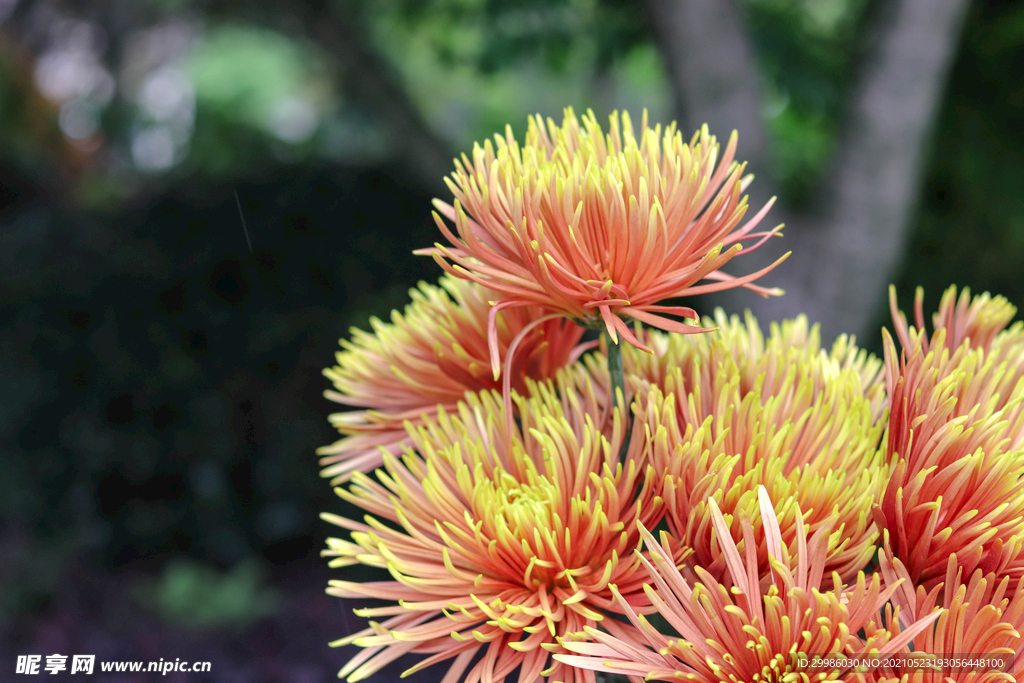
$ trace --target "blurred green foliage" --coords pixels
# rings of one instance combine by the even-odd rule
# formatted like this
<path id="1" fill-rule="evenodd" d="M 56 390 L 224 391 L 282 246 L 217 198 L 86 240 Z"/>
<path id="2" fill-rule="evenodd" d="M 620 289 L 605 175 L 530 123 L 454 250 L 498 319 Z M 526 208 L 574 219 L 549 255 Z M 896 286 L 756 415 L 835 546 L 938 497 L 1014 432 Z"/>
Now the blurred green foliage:
<path id="1" fill-rule="evenodd" d="M 766 92 L 764 112 L 772 138 L 776 178 L 790 203 L 800 205 L 808 203 L 815 186 L 831 157 L 858 50 L 863 40 L 863 30 L 869 7 L 869 0 L 744 0 L 749 28 L 755 44 Z"/>
<path id="2" fill-rule="evenodd" d="M 388 0 L 363 6 L 363 10 L 378 46 L 399 69 L 414 99 L 432 126 L 459 151 L 468 151 L 473 143 L 503 131 L 508 123 L 518 135 L 526 129 L 526 115 L 538 113 L 560 119 L 563 108 L 572 104 L 579 111 L 590 107 L 602 112 L 640 102 L 650 109 L 654 120 L 669 120 L 672 99 L 657 52 L 647 37 L 641 13 L 636 3 L 620 0 L 563 0 L 552 2 L 525 0 L 502 2 L 479 0 Z"/>
<path id="3" fill-rule="evenodd" d="M 396 72 L 422 117 L 456 153 L 510 125 L 521 135 L 528 113 L 560 117 L 563 107 L 594 108 L 601 116 L 615 109 L 647 107 L 652 121 L 671 121 L 675 102 L 660 56 L 647 33 L 643 9 L 638 0 L 348 0 L 339 3 L 363 23 L 369 43 Z M 213 22 L 187 24 L 193 34 L 186 55 L 167 64 L 186 73 L 195 97 L 194 124 L 170 171 L 180 178 L 196 171 L 226 178 L 271 158 L 295 162 L 311 159 L 378 161 L 396 152 L 371 111 L 344 91 L 345 77 L 328 45 L 318 44 L 286 27 L 247 22 L 243 11 L 236 22 L 222 8 Z M 775 143 L 775 174 L 792 202 L 805 202 L 829 159 L 870 5 L 869 0 L 743 0 L 748 28 L 755 45 L 765 84 L 765 116 Z M 159 125 L 141 104 L 125 107 L 116 103 L 102 121 L 108 141 L 122 141 L 130 149 L 140 135 Z M 111 182 L 93 182 L 92 175 L 106 175 L 98 165 L 84 173 L 82 199 L 104 205 L 151 182 L 146 176 L 125 186 L 123 168 Z M 202 12 L 198 4 L 157 3 L 154 11 L 171 19 L 186 8 Z M 0 52 L 0 69 L 14 64 Z M 57 107 L 42 118 L 56 119 Z M 4 76 L 0 89 L 13 81 Z"/>
<path id="4" fill-rule="evenodd" d="M 334 93 L 318 52 L 309 46 L 289 39 L 277 32 L 247 26 L 226 26 L 209 31 L 187 58 L 186 71 L 191 78 L 199 108 L 206 114 L 220 118 L 235 126 L 244 125 L 273 134 L 284 132 L 286 141 L 301 143 L 307 141 L 316 128 L 322 113 L 333 105 Z M 299 111 L 298 116 L 307 118 L 299 124 L 305 124 L 289 138 L 287 128 L 289 112 L 288 104 L 301 102 L 308 110 Z M 198 146 L 193 153 L 200 157 L 198 164 L 204 168 L 216 164 L 218 156 L 227 156 L 230 147 L 206 158 L 204 146 Z"/>
<path id="5" fill-rule="evenodd" d="M 660 55 L 647 34 L 641 4 L 626 0 L 516 0 L 512 3 L 482 0 L 386 0 L 364 9 L 382 49 L 402 72 L 406 83 L 431 123 L 461 150 L 511 124 L 517 135 L 525 129 L 525 115 L 536 112 L 559 118 L 563 106 L 592 107 L 600 113 L 639 103 L 649 109 L 652 121 L 671 121 L 674 102 Z M 743 0 L 747 24 L 757 52 L 765 89 L 764 115 L 773 139 L 774 173 L 790 203 L 805 204 L 831 155 L 870 4 L 869 0 Z"/>
<path id="6" fill-rule="evenodd" d="M 59 582 L 62 568 L 73 550 L 65 544 L 48 539 L 32 541 L 16 538 L 0 539 L 0 554 L 3 558 L 0 568 L 0 582 L 5 587 L 0 593 L 0 634 L 20 615 L 38 613 Z M 16 473 L 8 480 L 21 483 L 25 494 L 33 493 L 32 488 L 23 486 L 26 480 L 22 473 Z M 0 490 L 0 496 L 8 492 Z"/>
<path id="7" fill-rule="evenodd" d="M 376 3 L 366 3 L 376 20 L 402 24 L 411 32 L 421 34 L 445 66 L 471 65 L 486 73 L 502 71 L 526 61 L 539 63 L 549 70 L 563 74 L 581 65 L 574 61 L 573 54 L 584 48 L 591 58 L 584 68 L 605 71 L 619 58 L 637 45 L 648 41 L 642 12 L 637 3 L 629 0 L 384 0 Z"/>
<path id="8" fill-rule="evenodd" d="M 167 622 L 186 628 L 203 629 L 228 627 L 241 628 L 260 618 L 275 614 L 281 599 L 277 592 L 265 586 L 267 575 L 256 562 L 251 560 L 240 562 L 227 572 L 221 571 L 214 567 L 186 559 L 175 559 L 168 562 L 158 578 L 141 582 L 136 591 L 139 603 Z"/>

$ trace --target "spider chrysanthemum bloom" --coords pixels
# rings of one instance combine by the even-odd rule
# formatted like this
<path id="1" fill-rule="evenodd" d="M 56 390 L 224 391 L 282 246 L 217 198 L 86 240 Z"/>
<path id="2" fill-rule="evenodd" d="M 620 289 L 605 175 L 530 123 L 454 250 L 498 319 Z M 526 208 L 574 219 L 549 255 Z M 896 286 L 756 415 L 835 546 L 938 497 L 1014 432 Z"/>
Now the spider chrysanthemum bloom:
<path id="1" fill-rule="evenodd" d="M 751 392 L 763 372 L 770 388 L 786 374 L 779 371 L 779 354 L 791 348 L 798 349 L 797 355 L 808 358 L 823 353 L 832 360 L 831 369 L 854 372 L 860 379 L 863 395 L 871 400 L 873 421 L 880 422 L 887 404 L 881 360 L 856 345 L 855 339 L 845 334 L 838 337 L 830 350 L 822 350 L 818 325 L 809 325 L 806 315 L 772 325 L 767 339 L 750 311 L 742 318 L 736 315 L 729 316 L 720 308 L 702 322 L 710 332 L 702 335 L 667 334 L 655 329 L 637 329 L 637 335 L 654 354 L 640 353 L 627 346 L 623 354 L 625 376 L 634 378 L 626 383 L 628 387 L 636 386 L 642 393 L 648 384 L 666 389 L 669 377 L 676 368 L 682 369 L 687 391 L 699 384 L 710 387 L 712 375 L 720 363 L 728 361 L 740 375 L 738 389 L 743 396 Z M 601 396 L 608 394 L 608 375 L 605 354 L 598 352 L 584 356 L 581 360 Z M 712 393 L 706 392 L 703 410 L 710 415 Z M 818 366 L 814 382 L 819 387 L 823 384 L 819 372 L 827 366 Z"/>
<path id="2" fill-rule="evenodd" d="M 367 629 L 337 642 L 365 647 L 340 673 L 351 681 L 362 679 L 406 652 L 429 655 L 410 671 L 453 658 L 445 681 L 501 681 L 519 667 L 522 683 L 550 676 L 560 681 L 593 681 L 593 674 L 550 661 L 549 652 L 558 651 L 557 638 L 599 622 L 617 609 L 609 585 L 617 584 L 626 602 L 641 610 L 646 604 L 636 549 L 641 545 L 636 523 L 656 524 L 661 516 L 661 501 L 653 493 L 654 477 L 643 471 L 641 439 L 631 440 L 624 463 L 618 460 L 624 430 L 620 414 L 615 412 L 611 439 L 603 437 L 588 416 L 599 410 L 594 396 L 565 396 L 575 390 L 564 384 L 532 386 L 530 399 L 517 398 L 525 436 L 507 438 L 501 397 L 494 392 L 468 396 L 453 416 L 444 411 L 412 432 L 415 450 L 409 449 L 401 459 L 388 454 L 376 480 L 357 472 L 349 490 L 337 489 L 340 496 L 369 513 L 365 524 L 326 514 L 323 518 L 352 531 L 352 540 L 330 539 L 324 555 L 333 557 L 332 566 L 362 564 L 387 568 L 394 580 L 369 583 L 332 581 L 328 592 L 339 597 L 382 599 L 395 604 L 356 611 L 374 620 Z M 478 653 L 483 656 L 466 672 Z"/>
<path id="3" fill-rule="evenodd" d="M 747 207 L 742 164 L 734 163 L 735 133 L 721 156 L 719 142 L 703 127 L 687 145 L 674 125 L 649 127 L 645 118 L 636 133 L 628 115 L 611 114 L 609 132 L 605 134 L 591 111 L 580 120 L 569 108 L 561 125 L 531 117 L 523 146 L 507 127 L 505 136 L 475 146 L 471 158 L 464 155 L 447 182 L 454 195 L 454 206 L 435 200 L 436 209 L 457 227 L 455 235 L 437 213 L 435 219 L 451 246 L 438 245 L 418 253 L 430 253 L 451 274 L 475 281 L 498 292 L 494 310 L 534 305 L 579 321 L 583 326 L 604 328 L 615 343 L 620 335 L 633 345 L 648 350 L 622 319 L 633 318 L 666 330 L 687 333 L 703 330 L 666 318 L 663 314 L 694 318 L 692 309 L 656 305 L 662 300 L 744 286 L 766 296 L 782 292 L 750 284 L 777 265 L 737 278 L 718 270 L 743 250 L 742 239 L 766 239 L 778 231 L 752 233 L 772 203 L 741 226 Z M 499 373 L 499 356 L 492 349 L 493 372 Z"/>
<path id="4" fill-rule="evenodd" d="M 893 557 L 888 547 L 884 547 L 879 559 L 880 569 L 888 586 L 901 581 L 900 588 L 892 595 L 892 605 L 899 607 L 900 613 L 913 618 L 923 618 L 940 607 L 941 613 L 933 627 L 922 632 L 909 644 L 915 655 L 957 659 L 957 655 L 964 655 L 963 660 L 986 658 L 1002 655 L 1011 666 L 993 670 L 986 666 L 927 667 L 923 670 L 887 670 L 877 677 L 878 681 L 900 681 L 904 683 L 952 683 L 962 681 L 966 683 L 1024 682 L 1024 661 L 1018 661 L 1024 654 L 1024 578 L 1013 581 L 977 570 L 970 574 L 967 581 L 955 554 L 948 558 L 943 582 L 928 592 L 922 585 L 915 588 L 903 563 Z M 890 606 L 887 622 L 898 632 L 899 620 L 892 619 Z"/>
<path id="5" fill-rule="evenodd" d="M 381 448 L 396 454 L 410 442 L 403 424 L 407 419 L 419 425 L 423 415 L 435 416 L 439 405 L 451 410 L 466 392 L 502 388 L 491 374 L 487 336 L 489 301 L 496 294 L 468 281 L 443 276 L 439 286 L 422 283 L 410 292 L 412 300 L 403 313 L 393 310 L 390 323 L 371 318 L 372 333 L 353 328 L 351 341 L 340 340 L 343 350 L 336 354 L 337 365 L 323 372 L 334 383 L 335 391 L 324 392 L 326 397 L 343 405 L 369 409 L 337 413 L 328 418 L 345 437 L 329 446 L 318 449 L 323 477 L 332 477 L 332 486 L 348 479 L 353 471 L 368 471 L 382 465 Z M 523 392 L 525 378 L 543 379 L 554 376 L 554 371 L 572 361 L 583 348 L 578 346 L 583 330 L 566 320 L 548 320 L 526 333 L 514 357 L 512 387 Z M 536 306 L 502 312 L 494 318 L 499 353 L 505 355 L 514 339 L 538 316 Z"/>
<path id="6" fill-rule="evenodd" d="M 944 577 L 948 557 L 955 553 L 967 573 L 976 569 L 1016 578 L 1024 575 L 1024 494 L 1019 483 L 1024 475 L 1024 342 L 1019 325 L 1002 331 L 1009 316 L 1001 314 L 997 329 L 974 330 L 987 344 L 976 347 L 964 328 L 939 327 L 929 340 L 921 328 L 906 328 L 897 315 L 897 326 L 905 346 L 899 355 L 891 336 L 885 331 L 887 383 L 891 409 L 887 450 L 898 459 L 875 516 L 880 526 L 889 530 L 892 549 L 915 582 L 931 587 Z M 989 300 L 977 307 L 969 305 L 962 308 L 984 318 L 986 307 L 1006 308 L 999 300 Z M 953 349 L 947 341 L 948 335 L 960 335 L 963 341 Z"/>
<path id="7" fill-rule="evenodd" d="M 886 628 L 868 628 L 897 586 L 883 587 L 877 574 L 869 580 L 861 572 L 852 586 L 845 586 L 834 572 L 830 589 L 820 591 L 830 528 L 824 526 L 809 539 L 799 514 L 795 558 L 779 540 L 780 531 L 770 499 L 763 488 L 758 493 L 764 539 L 771 548 L 771 571 L 763 580 L 758 577 L 755 530 L 745 515 L 741 520 L 745 550 L 741 553 L 732 539 L 724 516 L 710 499 L 710 519 L 721 538 L 731 590 L 701 568 L 695 568 L 697 581 L 688 581 L 676 567 L 663 533 L 660 545 L 649 532 L 642 532 L 651 558 L 643 560 L 654 586 L 644 586 L 653 606 L 677 634 L 664 635 L 624 600 L 619 602 L 634 629 L 618 628 L 610 634 L 589 626 L 584 633 L 594 642 L 563 638 L 563 646 L 574 654 L 555 655 L 564 663 L 593 670 L 661 680 L 687 679 L 700 682 L 742 681 L 787 682 L 853 678 L 849 671 L 799 661 L 812 655 L 875 653 L 883 654 L 899 650 L 936 617 L 921 618 L 894 638 Z"/>
<path id="8" fill-rule="evenodd" d="M 942 329 L 946 330 L 945 343 L 952 351 L 969 339 L 971 347 L 988 349 L 998 335 L 1011 337 L 1010 343 L 1024 341 L 1024 327 L 1020 324 L 1014 326 L 1007 335 L 1003 334 L 1016 313 L 1016 308 L 1001 296 L 992 296 L 987 292 L 972 298 L 969 288 L 963 288 L 958 298 L 956 286 L 950 286 L 943 294 L 937 311 L 932 318 L 933 326 L 936 331 Z M 919 341 L 927 351 L 930 342 L 925 336 L 925 322 L 923 310 L 924 288 L 917 288 L 914 301 L 915 327 L 910 327 L 904 314 L 898 309 L 895 286 L 890 286 L 890 310 L 897 335 L 904 348 L 911 348 L 916 342 L 911 341 L 912 336 L 920 336 Z"/>
<path id="9" fill-rule="evenodd" d="M 826 552 L 825 573 L 836 571 L 847 581 L 873 558 L 878 534 L 871 512 L 885 486 L 889 469 L 885 453 L 879 447 L 885 423 L 879 361 L 860 351 L 847 339 L 841 339 L 830 352 L 821 348 L 817 330 L 802 317 L 773 326 L 766 339 L 751 315 L 744 321 L 719 314 L 717 331 L 703 336 L 677 336 L 669 341 L 663 373 L 652 358 L 634 381 L 640 414 L 650 435 L 650 460 L 659 476 L 666 476 L 659 489 L 665 501 L 668 526 L 681 551 L 692 552 L 688 560 L 720 579 L 727 577 L 724 557 L 712 530 L 709 502 L 712 498 L 725 514 L 735 542 L 742 542 L 739 516 L 753 520 L 758 532 L 756 490 L 763 485 L 775 502 L 783 540 L 792 554 L 796 539 L 796 511 L 799 507 L 812 534 L 833 520 L 831 542 Z M 763 541 L 758 548 L 759 573 L 769 572 L 768 548 Z M 652 376 L 661 387 L 643 391 L 642 375 Z"/>
<path id="10" fill-rule="evenodd" d="M 933 319 L 935 329 L 930 338 L 926 333 L 922 311 L 923 292 L 919 287 L 915 300 L 916 326 L 908 326 L 905 315 L 897 309 L 895 288 L 890 287 L 890 304 L 895 330 L 902 347 L 902 355 L 897 355 L 895 345 L 885 330 L 887 361 L 887 389 L 891 396 L 901 381 L 905 391 L 931 390 L 935 385 L 956 375 L 962 376 L 948 406 L 941 409 L 948 420 L 965 417 L 972 422 L 998 414 L 1005 423 L 1001 435 L 1011 440 L 1003 447 L 1007 450 L 1024 449 L 1024 322 L 1007 327 L 1017 310 L 1002 297 L 992 297 L 987 293 L 972 298 L 966 288 L 957 299 L 955 286 L 947 290 Z M 931 413 L 915 411 L 909 403 L 893 414 L 894 427 L 890 433 L 890 445 L 895 450 L 909 441 L 912 420 Z"/>

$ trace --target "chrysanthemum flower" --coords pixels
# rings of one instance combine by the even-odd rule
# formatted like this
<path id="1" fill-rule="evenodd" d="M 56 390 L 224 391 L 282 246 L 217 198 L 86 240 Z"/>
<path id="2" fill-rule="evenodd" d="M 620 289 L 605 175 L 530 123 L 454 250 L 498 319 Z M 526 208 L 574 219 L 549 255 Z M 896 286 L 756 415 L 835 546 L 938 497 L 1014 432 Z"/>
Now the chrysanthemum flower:
<path id="1" fill-rule="evenodd" d="M 559 651 L 556 638 L 602 621 L 607 613 L 617 611 L 609 585 L 618 584 L 622 600 L 640 610 L 646 603 L 636 550 L 641 544 L 636 522 L 651 526 L 661 518 L 661 501 L 653 493 L 654 476 L 646 476 L 642 464 L 643 438 L 631 440 L 624 463 L 618 460 L 625 429 L 616 410 L 611 440 L 602 436 L 589 416 L 600 411 L 594 395 L 578 394 L 564 381 L 557 389 L 551 384 L 530 387 L 530 399 L 517 397 L 523 428 L 507 439 L 501 397 L 494 393 L 469 394 L 453 416 L 444 410 L 411 432 L 415 449 L 407 450 L 401 459 L 387 454 L 375 481 L 360 472 L 354 475 L 350 490 L 336 489 L 341 497 L 368 512 L 365 524 L 326 514 L 323 518 L 353 532 L 351 541 L 330 538 L 324 556 L 335 556 L 331 566 L 359 564 L 387 568 L 394 580 L 368 583 L 332 581 L 328 592 L 339 597 L 384 599 L 395 604 L 356 611 L 374 620 L 367 629 L 334 643 L 365 647 L 339 674 L 359 681 L 406 652 L 429 655 L 409 672 L 453 658 L 445 682 L 502 681 L 519 667 L 519 682 L 529 683 L 548 676 L 560 681 L 593 681 L 593 674 L 549 661 L 549 651 Z M 482 657 L 466 672 L 477 653 Z"/>
<path id="2" fill-rule="evenodd" d="M 1009 316 L 1000 312 L 998 325 L 973 328 L 986 345 L 975 347 L 967 326 L 940 327 L 928 340 L 923 329 L 902 327 L 903 353 L 898 355 L 891 336 L 885 331 L 886 372 L 891 408 L 887 452 L 899 458 L 875 515 L 878 524 L 890 532 L 893 554 L 902 561 L 913 581 L 931 587 L 943 578 L 948 557 L 954 553 L 968 574 L 976 569 L 1016 578 L 1024 575 L 1024 494 L 1019 483 L 1024 475 L 1024 340 L 1019 326 L 1001 330 Z M 962 307 L 984 320 L 991 305 L 1005 312 L 1003 302 L 984 301 Z M 946 339 L 950 333 L 964 340 L 952 350 Z"/>
<path id="3" fill-rule="evenodd" d="M 1013 581 L 976 570 L 964 582 L 964 572 L 955 554 L 948 557 L 943 583 L 928 591 L 922 586 L 915 588 L 903 563 L 894 558 L 889 547 L 884 547 L 880 557 L 880 570 L 888 586 L 902 583 L 891 599 L 901 613 L 911 618 L 923 618 L 942 608 L 934 627 L 921 632 L 909 645 L 916 655 L 955 659 L 957 655 L 972 655 L 971 659 L 1000 655 L 1011 657 L 1015 665 L 1001 671 L 969 666 L 906 671 L 888 670 L 877 676 L 877 681 L 898 681 L 905 683 L 959 682 L 984 683 L 999 681 L 1024 682 L 1024 630 L 1024 578 Z M 886 608 L 889 613 L 887 622 L 895 633 L 899 632 L 899 620 L 892 618 L 891 606 Z"/>
<path id="4" fill-rule="evenodd" d="M 970 347 L 988 349 L 994 339 L 1004 331 L 1016 313 L 1016 308 L 1001 296 L 993 297 L 987 292 L 972 298 L 969 288 L 964 288 L 957 298 L 957 286 L 951 286 L 943 293 L 938 310 L 933 316 L 933 326 L 936 331 L 945 330 L 944 342 L 951 351 L 970 339 Z M 925 350 L 929 349 L 929 342 L 925 336 L 925 322 L 923 310 L 924 288 L 916 288 L 914 308 L 916 329 L 909 327 L 906 316 L 898 309 L 895 286 L 890 286 L 890 310 L 897 336 L 904 348 L 911 348 L 919 341 L 912 341 L 912 337 L 919 340 Z M 1024 326 L 1017 324 L 1009 336 L 1019 339 L 1024 333 Z"/>
<path id="5" fill-rule="evenodd" d="M 397 455 L 410 442 L 403 424 L 407 420 L 420 425 L 423 416 L 436 416 L 439 405 L 451 410 L 466 392 L 501 388 L 490 372 L 487 328 L 493 293 L 473 283 L 444 276 L 438 286 L 422 283 L 410 292 L 412 300 L 403 313 L 393 311 L 390 324 L 371 318 L 372 333 L 352 329 L 352 341 L 340 340 L 343 350 L 336 354 L 337 366 L 324 371 L 337 390 L 325 392 L 326 397 L 341 404 L 370 409 L 337 413 L 328 418 L 345 437 L 317 451 L 321 455 L 322 477 L 333 477 L 332 486 L 348 479 L 353 471 L 368 471 L 382 465 L 381 448 Z M 584 330 L 566 320 L 548 320 L 528 332 L 517 347 L 512 374 L 512 387 L 523 392 L 525 378 L 543 379 L 553 376 L 555 370 L 574 360 L 584 347 L 577 347 Z M 539 315 L 535 306 L 501 312 L 493 319 L 500 354 L 505 354 L 516 337 Z"/>
<path id="6" fill-rule="evenodd" d="M 646 113 L 637 135 L 627 114 L 612 114 L 607 136 L 591 111 L 581 121 L 567 108 L 562 127 L 538 117 L 529 119 L 525 144 L 520 146 L 507 126 L 505 137 L 473 148 L 472 159 L 463 155 L 448 183 L 455 199 L 453 206 L 437 200 L 435 206 L 457 229 L 454 235 L 438 213 L 434 219 L 451 246 L 439 245 L 417 253 L 430 253 L 450 273 L 496 290 L 495 311 L 534 305 L 579 321 L 583 326 L 604 328 L 616 344 L 620 334 L 632 345 L 649 351 L 622 320 L 627 316 L 666 330 L 684 333 L 705 331 L 667 318 L 663 314 L 694 318 L 692 309 L 657 305 L 660 300 L 744 286 L 766 296 L 782 292 L 750 284 L 778 264 L 742 277 L 733 277 L 718 270 L 743 250 L 741 240 L 761 238 L 753 248 L 778 231 L 752 233 L 772 203 L 741 227 L 747 208 L 742 165 L 733 162 L 737 139 L 734 133 L 720 159 L 718 141 L 703 127 L 687 145 L 673 123 L 664 130 L 647 127 Z M 497 377 L 500 358 L 492 343 L 492 367 Z M 488 332 L 493 342 L 497 333 L 493 324 Z"/>
<path id="7" fill-rule="evenodd" d="M 1007 328 L 1017 310 L 1002 297 L 992 297 L 987 293 L 971 298 L 966 288 L 957 300 L 955 286 L 947 290 L 933 319 L 935 328 L 931 336 L 927 336 L 922 313 L 923 291 L 918 289 L 915 301 L 916 327 L 908 327 L 904 314 L 897 309 L 895 288 L 890 287 L 890 304 L 896 332 L 902 347 L 903 364 L 886 330 L 882 332 L 886 338 L 888 391 L 892 395 L 900 379 L 916 391 L 955 376 L 963 376 L 949 402 L 947 420 L 965 417 L 971 422 L 999 414 L 1005 425 L 1001 434 L 1011 440 L 1003 449 L 1010 450 L 1024 449 L 1024 323 L 1019 322 Z M 893 415 L 896 425 L 890 434 L 890 444 L 895 451 L 908 440 L 910 421 L 927 413 L 902 411 Z"/>
<path id="8" fill-rule="evenodd" d="M 696 682 L 837 680 L 849 672 L 832 667 L 801 666 L 800 656 L 875 652 L 882 654 L 900 650 L 938 615 L 919 619 L 894 638 L 886 628 L 868 628 L 897 586 L 882 587 L 877 573 L 869 582 L 861 572 L 853 586 L 846 587 L 833 572 L 831 589 L 821 590 L 830 527 L 822 526 L 809 540 L 798 510 L 795 558 L 780 541 L 781 530 L 765 489 L 758 492 L 763 531 L 759 540 L 746 514 L 741 516 L 745 551 L 741 554 L 732 537 L 728 524 L 713 499 L 709 499 L 709 515 L 725 556 L 731 590 L 701 568 L 695 568 L 697 581 L 687 581 L 676 566 L 664 533 L 660 544 L 644 529 L 643 536 L 651 558 L 642 560 L 655 586 L 644 586 L 649 599 L 677 635 L 662 634 L 626 600 L 615 595 L 633 628 L 617 627 L 607 633 L 590 626 L 584 631 L 593 643 L 563 638 L 563 646 L 574 654 L 555 654 L 556 659 L 574 666 L 646 679 L 671 680 L 685 678 Z M 761 539 L 770 546 L 771 572 L 761 581 L 755 549 Z"/>
<path id="9" fill-rule="evenodd" d="M 705 336 L 676 336 L 670 340 L 663 366 L 655 356 L 632 379 L 638 403 L 637 413 L 651 435 L 650 460 L 659 476 L 666 476 L 660 492 L 665 500 L 668 526 L 681 551 L 692 552 L 689 560 L 723 581 L 727 575 L 723 553 L 711 530 L 710 499 L 723 510 L 735 541 L 742 544 L 739 516 L 756 520 L 757 488 L 764 485 L 775 502 L 783 541 L 792 552 L 796 541 L 796 511 L 799 507 L 812 534 L 834 517 L 838 519 L 826 556 L 825 572 L 837 571 L 845 581 L 864 568 L 874 554 L 878 533 L 871 512 L 885 485 L 889 469 L 885 454 L 879 447 L 884 427 L 882 387 L 878 381 L 880 362 L 857 349 L 848 339 L 841 339 L 830 352 L 821 348 L 817 330 L 802 317 L 773 326 L 766 340 L 751 315 L 745 322 L 719 314 L 717 331 Z M 760 574 L 769 572 L 767 546 L 762 542 L 757 550 Z M 646 391 L 643 376 L 651 377 L 658 385 Z"/>
<path id="10" fill-rule="evenodd" d="M 838 337 L 830 350 L 822 350 L 818 325 L 811 326 L 805 315 L 772 326 L 767 340 L 753 315 L 748 311 L 744 318 L 729 316 L 720 308 L 702 322 L 711 334 L 691 335 L 667 334 L 656 329 L 638 328 L 634 331 L 644 344 L 653 350 L 653 354 L 641 353 L 628 346 L 623 351 L 623 363 L 628 385 L 642 391 L 650 384 L 665 390 L 670 373 L 680 367 L 688 392 L 699 383 L 709 387 L 714 370 L 727 359 L 739 374 L 739 390 L 743 396 L 751 392 L 763 372 L 772 383 L 785 376 L 767 362 L 768 355 L 775 357 L 786 349 L 797 348 L 802 356 L 810 357 L 820 353 L 827 355 L 844 372 L 853 372 L 860 379 L 863 395 L 871 400 L 873 418 L 876 423 L 882 418 L 887 404 L 881 360 L 856 345 L 854 338 L 845 334 Z M 582 357 L 574 372 L 582 364 L 600 396 L 608 395 L 608 374 L 605 354 L 600 351 Z M 815 376 L 815 386 L 821 387 L 823 381 L 820 376 Z"/>

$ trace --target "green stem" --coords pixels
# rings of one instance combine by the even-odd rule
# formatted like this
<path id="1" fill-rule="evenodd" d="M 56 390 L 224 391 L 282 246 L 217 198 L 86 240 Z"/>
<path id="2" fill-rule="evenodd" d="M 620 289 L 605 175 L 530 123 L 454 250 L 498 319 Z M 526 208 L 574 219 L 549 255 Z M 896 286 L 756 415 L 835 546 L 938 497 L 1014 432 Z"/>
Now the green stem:
<path id="1" fill-rule="evenodd" d="M 625 407 L 625 397 L 624 374 L 621 344 L 615 343 L 609 337 L 607 331 L 604 331 L 607 353 L 607 362 L 610 379 L 611 399 L 614 405 L 618 405 L 620 391 L 622 396 L 623 408 Z"/>
<path id="2" fill-rule="evenodd" d="M 626 398 L 624 382 L 624 373 L 621 341 L 617 344 L 612 342 L 608 335 L 607 331 L 604 331 L 607 353 L 607 362 L 610 379 L 610 386 L 613 404 L 617 407 L 621 407 L 625 429 L 624 438 L 619 450 L 619 461 L 623 463 L 626 459 L 631 438 L 631 418 L 625 402 Z"/>

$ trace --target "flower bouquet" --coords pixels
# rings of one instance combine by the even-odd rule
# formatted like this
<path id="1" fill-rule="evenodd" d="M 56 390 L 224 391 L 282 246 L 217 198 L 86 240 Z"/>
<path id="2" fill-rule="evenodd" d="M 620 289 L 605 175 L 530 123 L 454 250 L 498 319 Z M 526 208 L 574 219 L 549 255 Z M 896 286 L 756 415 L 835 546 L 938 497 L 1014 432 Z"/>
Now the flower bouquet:
<path id="1" fill-rule="evenodd" d="M 369 566 L 389 581 L 332 580 L 327 593 L 356 603 L 367 627 L 332 644 L 361 647 L 338 674 L 354 683 L 401 657 L 414 654 L 405 676 L 431 666 L 446 667 L 443 683 L 594 681 L 596 676 L 708 682 L 1024 680 L 1024 551 L 1024 325 L 1009 325 L 1016 311 L 1004 298 L 947 290 L 927 332 L 920 290 L 910 325 L 890 291 L 894 332 L 883 330 L 884 360 L 871 356 L 846 335 L 824 348 L 817 329 L 802 316 L 761 329 L 752 316 L 705 316 L 670 300 L 741 286 L 765 297 L 783 293 L 755 283 L 785 259 L 745 276 L 728 275 L 720 268 L 781 232 L 757 229 L 772 203 L 748 218 L 744 165 L 734 161 L 735 133 L 723 149 L 705 127 L 686 142 L 679 131 L 612 115 L 607 133 L 590 112 L 581 119 L 568 109 L 561 125 L 535 117 L 521 145 L 509 130 L 455 162 L 450 203 L 435 201 L 435 219 L 446 242 L 425 250 L 446 272 L 437 285 L 421 283 L 406 309 L 341 342 L 328 398 L 355 409 L 330 416 L 343 438 L 319 451 L 323 471 L 340 497 L 365 514 L 360 521 L 325 512 L 323 519 L 345 531 L 322 551 L 332 567 Z"/>

